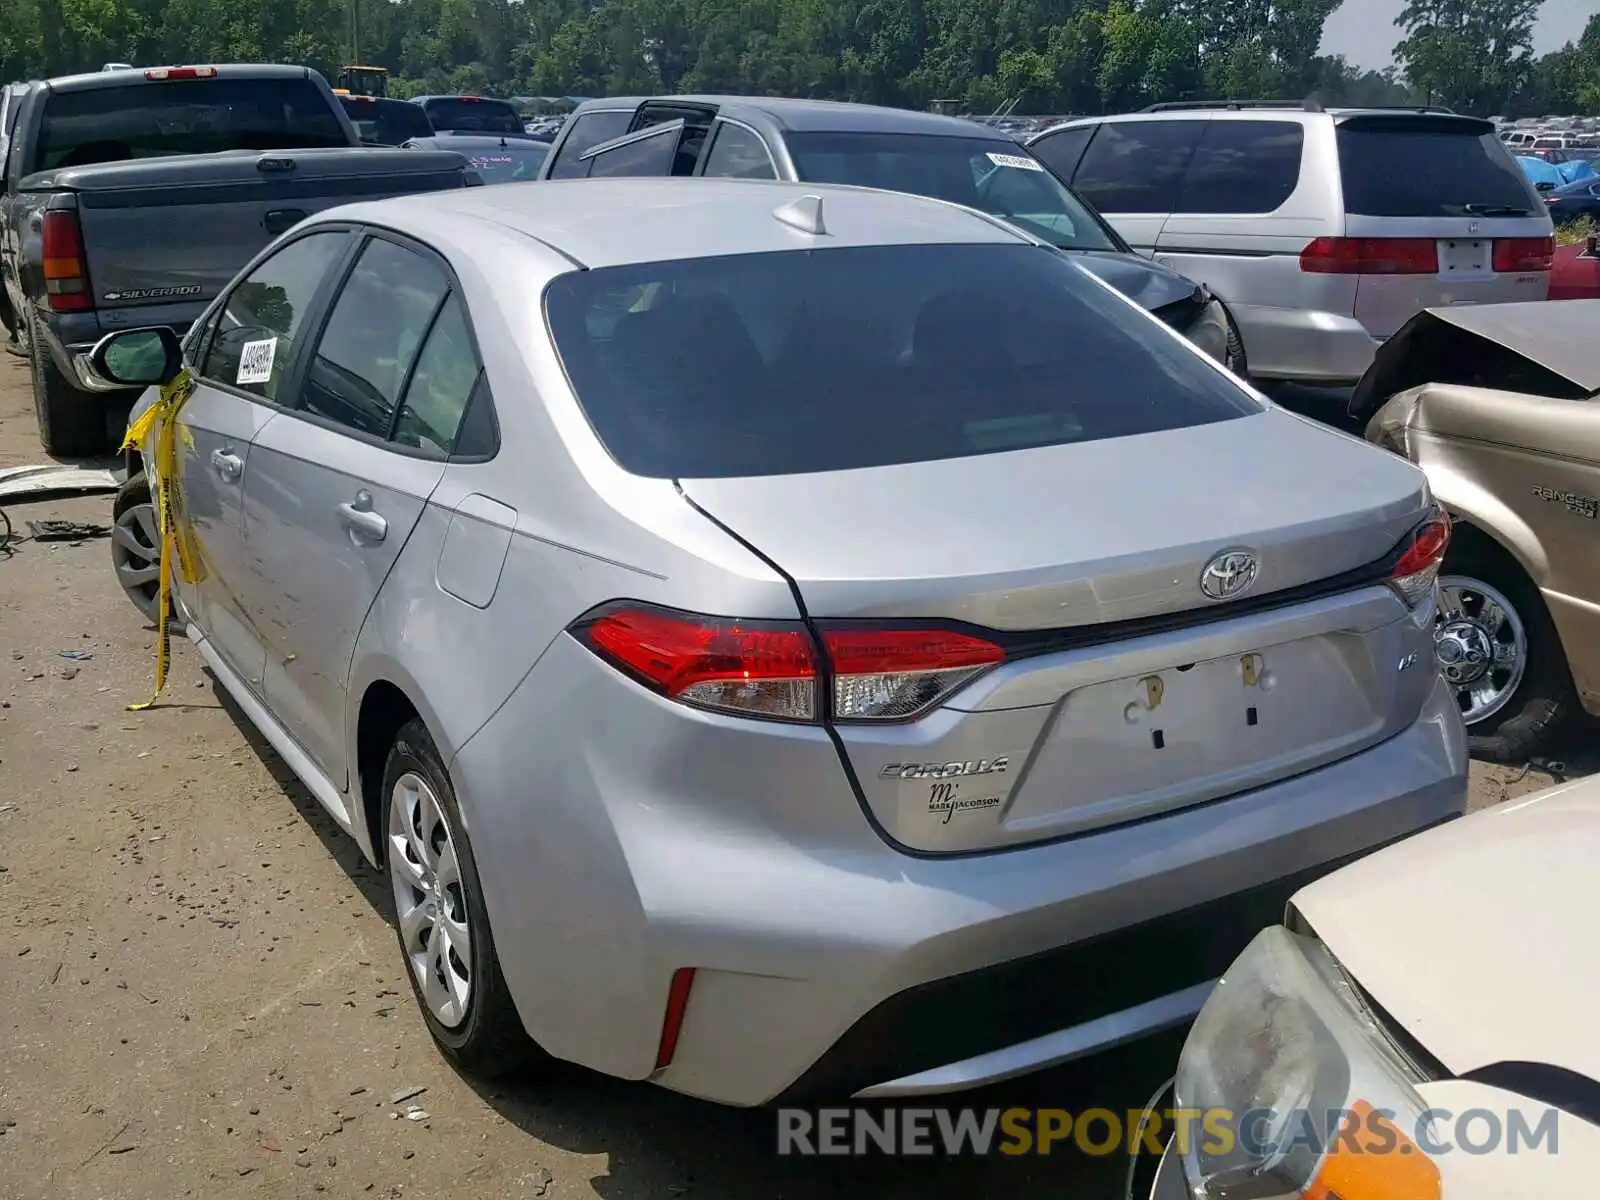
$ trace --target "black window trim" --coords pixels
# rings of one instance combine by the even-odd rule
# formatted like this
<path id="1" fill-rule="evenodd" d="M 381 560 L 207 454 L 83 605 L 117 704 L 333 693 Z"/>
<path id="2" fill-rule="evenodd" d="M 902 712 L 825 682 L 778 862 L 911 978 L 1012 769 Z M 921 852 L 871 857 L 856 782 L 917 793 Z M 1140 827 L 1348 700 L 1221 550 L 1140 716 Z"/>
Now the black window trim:
<path id="1" fill-rule="evenodd" d="M 315 317 L 315 333 L 308 343 L 312 353 L 296 362 L 291 374 L 286 377 L 287 390 L 295 399 L 293 406 L 279 406 L 282 414 L 406 457 L 446 463 L 484 463 L 497 457 L 502 445 L 501 427 L 493 405 L 492 389 L 488 389 L 489 423 L 493 432 L 492 451 L 479 455 L 440 454 L 417 447 L 404 446 L 392 440 L 394 426 L 427 339 L 450 297 L 458 295 L 468 338 L 480 367 L 462 414 L 462 423 L 479 384 L 486 381 L 487 369 L 460 280 L 446 259 L 435 249 L 398 230 L 376 225 L 351 225 L 356 248 L 336 270 L 338 285 L 307 314 Z M 430 318 L 397 396 L 386 436 L 380 437 L 308 411 L 299 403 L 304 379 L 337 301 L 366 246 L 373 241 L 384 241 L 416 254 L 438 267 L 447 281 L 447 290 Z"/>
<path id="2" fill-rule="evenodd" d="M 685 118 L 677 118 L 671 121 L 637 129 L 591 147 L 578 155 L 576 162 L 590 164 L 591 171 L 594 159 L 604 154 L 671 133 L 674 137 L 674 145 L 676 149 L 677 139 L 688 126 Z"/>
<path id="3" fill-rule="evenodd" d="M 256 257 L 214 301 L 215 308 L 203 313 L 198 324 L 205 322 L 215 313 L 214 329 L 201 334 L 204 347 L 197 347 L 199 361 L 192 365 L 196 380 L 231 395 L 282 413 L 293 411 L 289 404 L 247 391 L 234 381 L 220 379 L 204 373 L 202 365 L 209 352 L 222 314 L 235 291 L 262 265 L 288 248 L 310 237 L 330 233 L 344 234 L 345 243 L 330 269 L 326 271 L 314 290 L 304 318 L 308 329 L 314 325 L 319 329 L 332 295 L 338 290 L 354 258 L 355 251 L 362 243 L 359 226 L 346 222 L 330 223 L 311 226 L 293 237 L 272 244 Z M 284 377 L 282 394 L 296 395 L 300 370 L 297 362 Z"/>
<path id="4" fill-rule="evenodd" d="M 784 178 L 770 144 L 760 131 L 746 122 L 719 114 L 712 121 L 706 142 L 701 150 L 695 173 L 699 177 L 705 177 L 704 172 L 723 125 L 735 126 L 751 134 L 758 141 L 766 155 L 775 180 L 780 180 Z"/>

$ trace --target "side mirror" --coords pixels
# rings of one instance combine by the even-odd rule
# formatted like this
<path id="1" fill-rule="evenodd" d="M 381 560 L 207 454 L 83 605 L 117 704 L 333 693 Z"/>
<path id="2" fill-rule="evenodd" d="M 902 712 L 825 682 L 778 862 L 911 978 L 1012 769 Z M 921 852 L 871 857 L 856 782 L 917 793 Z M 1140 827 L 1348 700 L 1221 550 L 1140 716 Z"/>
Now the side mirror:
<path id="1" fill-rule="evenodd" d="M 167 326 L 119 331 L 105 336 L 96 343 L 90 354 L 90 364 L 95 372 L 111 383 L 126 386 L 155 386 L 170 383 L 182 368 L 182 352 L 178 336 Z"/>

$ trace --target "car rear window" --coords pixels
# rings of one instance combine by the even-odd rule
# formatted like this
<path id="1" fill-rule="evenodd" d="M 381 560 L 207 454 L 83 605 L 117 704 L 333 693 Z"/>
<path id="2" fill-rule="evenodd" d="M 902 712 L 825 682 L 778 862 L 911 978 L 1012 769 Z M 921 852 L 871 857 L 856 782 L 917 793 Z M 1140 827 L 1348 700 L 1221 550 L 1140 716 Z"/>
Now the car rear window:
<path id="1" fill-rule="evenodd" d="M 474 98 L 446 98 L 429 100 L 425 105 L 426 115 L 436 130 L 465 130 L 503 133 L 508 132 L 523 133 L 524 127 L 515 107 L 507 102 Z"/>
<path id="2" fill-rule="evenodd" d="M 1521 171 L 1485 124 L 1463 120 L 1393 117 L 1349 120 L 1338 126 L 1337 139 L 1346 213 L 1383 217 L 1493 216 L 1541 213 L 1542 205 Z"/>
<path id="3" fill-rule="evenodd" d="M 348 136 L 324 93 L 309 79 L 303 78 L 239 79 L 221 78 L 156 82 L 53 93 L 47 101 L 30 171 L 161 156 L 246 149 L 264 150 L 348 145 Z"/>
<path id="4" fill-rule="evenodd" d="M 943 459 L 1066 443 L 1095 441 L 1217 422 L 1260 411 L 1250 395 L 1176 336 L 1055 250 L 1039 246 L 960 244 L 862 247 L 730 256 L 586 270 L 557 277 L 545 291 L 551 332 L 577 397 L 600 441 L 626 471 L 657 478 L 794 474 Z"/>
<path id="5" fill-rule="evenodd" d="M 346 112 L 356 126 L 359 136 L 365 141 L 377 142 L 387 145 L 398 145 L 412 138 L 433 136 L 434 130 L 427 115 L 419 106 L 405 101 L 350 96 L 340 98 Z"/>

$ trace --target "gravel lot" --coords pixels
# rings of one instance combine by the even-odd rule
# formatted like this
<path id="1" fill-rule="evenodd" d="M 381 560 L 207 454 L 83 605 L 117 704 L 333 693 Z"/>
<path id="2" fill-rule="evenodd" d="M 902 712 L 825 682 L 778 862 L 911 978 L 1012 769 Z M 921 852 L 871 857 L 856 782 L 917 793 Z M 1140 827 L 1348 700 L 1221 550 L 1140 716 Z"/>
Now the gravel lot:
<path id="1" fill-rule="evenodd" d="M 23 543 L 0 561 L 0 1197 L 15 1198 L 232 1196 L 549 1197 L 914 1197 L 986 1195 L 1104 1197 L 1121 1195 L 1120 1164 L 1063 1155 L 1031 1160 L 858 1162 L 778 1160 L 771 1115 L 731 1111 L 572 1070 L 550 1079 L 489 1088 L 458 1077 L 435 1056 L 400 969 L 382 883 L 272 753 L 229 709 L 187 645 L 177 644 L 174 676 L 158 709 L 127 713 L 151 686 L 154 635 L 116 588 L 104 539 L 75 543 Z M 1139 1107 L 1171 1066 L 1178 1040 L 1168 1037 L 1097 1062 L 968 1097 L 967 1104 Z M 0 467 L 42 462 L 23 365 L 0 357 Z M 1475 768 L 1472 804 L 1487 805 L 1548 783 L 1544 772 Z M 14 524 L 47 517 L 109 522 L 109 496 L 6 506 Z M 403 1119 L 406 1105 L 419 1106 L 426 1119 Z"/>

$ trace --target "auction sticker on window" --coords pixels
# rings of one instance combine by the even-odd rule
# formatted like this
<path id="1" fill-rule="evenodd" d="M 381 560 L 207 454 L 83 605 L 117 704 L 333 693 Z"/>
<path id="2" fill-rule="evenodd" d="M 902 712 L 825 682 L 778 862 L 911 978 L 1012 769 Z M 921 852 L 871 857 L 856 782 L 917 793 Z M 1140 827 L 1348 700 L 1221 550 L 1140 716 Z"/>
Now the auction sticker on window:
<path id="1" fill-rule="evenodd" d="M 1031 157 L 990 152 L 986 155 L 996 166 L 1007 167 L 1035 171 L 1043 171 L 1042 165 Z"/>
<path id="2" fill-rule="evenodd" d="M 243 346 L 236 378 L 236 385 L 267 383 L 271 378 L 277 338 L 246 342 Z"/>

